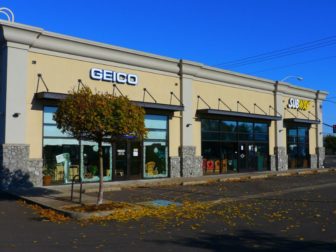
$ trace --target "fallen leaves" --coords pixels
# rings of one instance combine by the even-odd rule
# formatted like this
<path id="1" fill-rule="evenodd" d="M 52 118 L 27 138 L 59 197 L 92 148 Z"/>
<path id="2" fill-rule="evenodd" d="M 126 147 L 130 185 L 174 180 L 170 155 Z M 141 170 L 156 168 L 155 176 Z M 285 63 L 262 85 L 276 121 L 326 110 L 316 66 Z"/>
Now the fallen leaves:
<path id="1" fill-rule="evenodd" d="M 54 223 L 62 223 L 66 222 L 70 220 L 70 218 L 55 211 L 51 209 L 47 209 L 40 206 L 36 204 L 28 204 L 24 201 L 23 200 L 19 200 L 19 204 L 26 206 L 30 208 L 36 212 L 42 219 L 46 219 Z"/>

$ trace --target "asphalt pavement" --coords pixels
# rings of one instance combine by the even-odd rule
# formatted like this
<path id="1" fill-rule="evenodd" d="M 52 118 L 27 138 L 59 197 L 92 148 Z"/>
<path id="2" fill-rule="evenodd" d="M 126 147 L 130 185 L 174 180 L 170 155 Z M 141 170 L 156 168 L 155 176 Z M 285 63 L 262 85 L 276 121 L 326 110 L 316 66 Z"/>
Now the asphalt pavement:
<path id="1" fill-rule="evenodd" d="M 137 251 L 270 251 L 336 251 L 336 172 L 330 172 L 323 174 L 306 175 L 272 178 L 230 183 L 225 182 L 191 186 L 165 186 L 161 187 L 129 189 L 116 192 L 105 192 L 105 198 L 116 201 L 123 201 L 138 202 L 156 199 L 165 199 L 179 202 L 184 200 L 199 201 L 211 201 L 225 198 L 238 199 L 230 202 L 225 202 L 216 205 L 216 211 L 210 211 L 204 214 L 204 218 L 188 219 L 182 222 L 173 219 L 161 220 L 154 218 L 144 218 L 137 221 L 121 222 L 110 221 L 92 222 L 71 221 L 59 224 L 48 221 L 42 218 L 32 209 L 15 198 L 4 193 L 0 193 L 0 251 Z M 90 196 L 95 197 L 94 192 Z"/>

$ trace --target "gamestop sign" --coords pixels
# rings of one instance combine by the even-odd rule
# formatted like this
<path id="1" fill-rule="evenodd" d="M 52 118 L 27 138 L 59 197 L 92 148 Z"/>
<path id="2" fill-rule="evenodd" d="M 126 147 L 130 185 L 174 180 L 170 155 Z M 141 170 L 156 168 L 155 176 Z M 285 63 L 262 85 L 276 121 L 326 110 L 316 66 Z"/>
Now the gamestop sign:
<path id="1" fill-rule="evenodd" d="M 108 70 L 105 70 L 97 68 L 92 68 L 90 71 L 90 75 L 91 79 L 95 80 L 111 82 L 115 83 L 133 85 L 137 85 L 138 83 L 138 76 L 134 74 L 130 74 Z"/>
<path id="2" fill-rule="evenodd" d="M 310 101 L 306 100 L 304 100 L 293 98 L 289 98 L 287 107 L 291 109 L 296 109 L 305 111 L 307 110 L 309 105 L 310 105 Z"/>

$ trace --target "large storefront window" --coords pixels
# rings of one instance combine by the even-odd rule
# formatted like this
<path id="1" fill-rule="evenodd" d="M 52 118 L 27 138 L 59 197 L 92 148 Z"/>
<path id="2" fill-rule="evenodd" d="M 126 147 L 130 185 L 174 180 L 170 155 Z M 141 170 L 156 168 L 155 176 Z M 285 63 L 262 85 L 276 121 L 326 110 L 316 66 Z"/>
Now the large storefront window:
<path id="1" fill-rule="evenodd" d="M 111 145 L 107 143 L 103 143 L 103 159 L 104 181 L 131 179 L 168 177 L 168 117 L 163 115 L 145 115 L 145 125 L 148 130 L 148 137 L 142 142 L 136 139 L 122 138 Z M 58 108 L 45 106 L 44 111 L 43 134 L 43 148 L 44 170 L 47 170 L 52 176 L 53 183 L 58 184 L 69 183 L 74 177 L 78 178 L 80 175 L 84 182 L 90 182 L 99 181 L 99 172 L 98 147 L 97 143 L 90 141 L 79 141 L 66 134 L 64 134 L 56 127 L 56 123 L 53 119 L 53 115 Z M 84 169 L 79 169 L 81 164 Z"/>
<path id="2" fill-rule="evenodd" d="M 287 147 L 289 167 L 290 169 L 297 168 L 308 168 L 309 166 L 309 129 L 308 127 L 296 126 L 288 126 L 287 129 Z"/>
<path id="3" fill-rule="evenodd" d="M 145 126 L 148 130 L 147 138 L 144 142 L 144 178 L 168 177 L 168 146 L 167 142 L 168 136 L 168 117 L 163 115 L 145 115 Z"/>
<path id="4" fill-rule="evenodd" d="M 44 165 L 43 167 L 44 171 L 48 171 L 48 174 L 52 176 L 53 183 L 56 184 L 69 183 L 74 177 L 78 178 L 80 175 L 80 164 L 82 159 L 83 168 L 81 176 L 84 181 L 99 181 L 98 158 L 98 147 L 96 143 L 88 141 L 82 141 L 81 146 L 78 140 L 74 139 L 70 135 L 64 134 L 56 127 L 56 123 L 53 119 L 53 115 L 56 111 L 58 107 L 44 107 L 43 126 L 43 155 Z M 111 178 L 112 162 L 111 164 L 112 157 L 110 144 L 104 144 L 103 148 L 104 180 L 110 180 Z"/>
<path id="5" fill-rule="evenodd" d="M 227 120 L 202 119 L 201 125 L 202 129 L 202 146 L 203 166 L 203 170 L 204 174 L 216 174 L 243 171 L 250 171 L 254 170 L 261 171 L 269 169 L 268 166 L 268 160 L 269 156 L 268 151 L 268 124 L 261 122 L 251 122 Z"/>

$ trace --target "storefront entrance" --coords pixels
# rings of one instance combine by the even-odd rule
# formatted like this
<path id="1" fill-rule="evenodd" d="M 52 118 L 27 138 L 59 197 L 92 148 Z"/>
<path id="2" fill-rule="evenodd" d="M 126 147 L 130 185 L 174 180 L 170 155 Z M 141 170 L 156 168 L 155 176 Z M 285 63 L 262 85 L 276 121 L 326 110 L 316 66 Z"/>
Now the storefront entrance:
<path id="1" fill-rule="evenodd" d="M 112 144 L 107 142 L 103 143 L 103 171 L 104 181 L 149 178 L 159 178 L 168 177 L 168 115 L 159 115 L 147 114 L 145 117 L 145 126 L 148 131 L 147 138 L 141 141 L 126 136 Z M 62 184 L 71 183 L 72 180 L 81 177 L 83 182 L 95 182 L 99 181 L 98 143 L 91 141 L 79 141 L 71 136 L 62 132 L 57 127 L 53 115 L 58 107 L 53 107 L 45 106 L 43 120 L 43 150 L 44 172 L 52 175 L 52 184 Z"/>
<path id="2" fill-rule="evenodd" d="M 203 167 L 204 174 L 215 174 L 235 172 L 261 171 L 269 169 L 268 132 L 268 124 L 263 122 L 234 121 L 210 119 L 202 119 L 202 145 Z"/>
<path id="3" fill-rule="evenodd" d="M 307 168 L 310 166 L 309 143 L 309 129 L 307 126 L 295 125 L 288 125 L 287 128 L 287 144 L 288 162 L 288 166 L 290 169 L 301 168 Z"/>
<path id="4" fill-rule="evenodd" d="M 142 163 L 142 147 L 140 141 L 124 140 L 122 141 L 118 141 L 113 144 L 114 156 L 115 158 L 113 164 L 113 180 L 137 179 L 141 179 Z"/>

